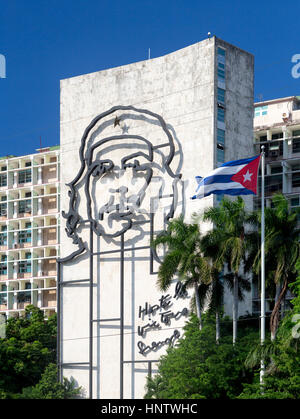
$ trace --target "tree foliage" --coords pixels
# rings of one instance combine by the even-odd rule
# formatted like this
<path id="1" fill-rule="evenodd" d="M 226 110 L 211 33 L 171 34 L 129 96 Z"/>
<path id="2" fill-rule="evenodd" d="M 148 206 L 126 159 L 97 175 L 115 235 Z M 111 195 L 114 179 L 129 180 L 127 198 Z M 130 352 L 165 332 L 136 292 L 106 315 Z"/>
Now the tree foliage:
<path id="1" fill-rule="evenodd" d="M 251 383 L 253 378 L 253 373 L 245 368 L 244 362 L 246 358 L 248 345 L 257 339 L 257 334 L 251 330 L 246 329 L 235 346 L 232 345 L 230 330 L 227 326 L 223 331 L 221 345 L 216 345 L 215 338 L 214 319 L 209 316 L 205 316 L 203 330 L 198 330 L 198 319 L 193 314 L 185 327 L 185 333 L 176 346 L 168 349 L 167 355 L 161 357 L 158 374 L 152 378 L 148 378 L 146 398 L 177 399 L 226 399 L 238 397 L 243 389 L 242 383 Z"/>
<path id="2" fill-rule="evenodd" d="M 43 313 L 39 308 L 30 305 L 25 308 L 25 316 L 8 319 L 6 326 L 6 334 L 5 338 L 0 339 L 0 399 L 13 398 L 65 398 L 78 394 L 74 390 L 74 383 L 64 380 L 63 384 L 57 384 L 56 360 L 57 322 L 55 314 L 46 320 Z"/>

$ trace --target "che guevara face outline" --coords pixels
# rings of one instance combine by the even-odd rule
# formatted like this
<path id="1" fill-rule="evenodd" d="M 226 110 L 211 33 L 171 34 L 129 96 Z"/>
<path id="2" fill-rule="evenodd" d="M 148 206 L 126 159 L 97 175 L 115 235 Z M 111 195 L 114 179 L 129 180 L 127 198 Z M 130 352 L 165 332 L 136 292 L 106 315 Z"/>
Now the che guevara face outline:
<path id="1" fill-rule="evenodd" d="M 153 174 L 153 170 L 150 165 L 153 161 L 153 148 L 151 143 L 141 136 L 135 135 L 118 135 L 102 139 L 93 145 L 87 154 L 87 158 L 89 169 L 86 176 L 85 193 L 86 197 L 88 218 L 94 221 L 93 227 L 97 234 L 110 238 L 114 238 L 119 236 L 132 227 L 132 217 L 135 215 L 132 209 L 136 212 L 139 208 L 143 199 L 146 190 L 151 181 Z M 92 177 L 101 179 L 107 174 L 113 174 L 116 166 L 121 171 L 126 171 L 126 169 L 131 168 L 134 175 L 139 175 L 142 171 L 145 179 L 143 187 L 137 191 L 138 193 L 129 197 L 129 201 L 126 205 L 125 200 L 119 204 L 114 205 L 113 196 L 111 194 L 111 200 L 103 205 L 99 212 L 98 221 L 92 213 L 92 205 L 93 197 L 90 192 L 92 180 Z M 147 153 L 140 150 L 125 156 L 121 158 L 119 167 L 110 159 L 93 159 L 94 152 L 100 149 L 104 145 L 113 144 L 115 140 L 121 140 L 125 142 L 133 140 L 142 144 L 146 149 Z M 115 221 L 119 225 L 119 229 L 113 233 L 108 233 L 101 222 L 106 214 L 108 214 L 108 220 L 111 224 Z M 127 193 L 129 188 L 125 185 L 121 185 L 120 190 L 113 190 L 113 192 L 121 192 L 121 197 Z M 141 158 L 146 159 L 148 163 L 140 163 Z M 131 208 L 126 211 L 127 205 Z M 122 143 L 118 147 L 122 149 Z M 120 222 L 122 222 L 122 226 L 120 228 Z"/>
<path id="2" fill-rule="evenodd" d="M 78 212 L 78 200 L 80 193 L 80 184 L 84 184 L 87 206 L 88 220 L 91 224 L 93 231 L 100 236 L 105 236 L 105 233 L 99 229 L 99 224 L 93 219 L 91 211 L 91 198 L 87 190 L 90 177 L 100 175 L 106 171 L 111 170 L 109 160 L 100 162 L 96 160 L 92 161 L 92 150 L 95 150 L 95 145 L 90 146 L 88 140 L 94 127 L 104 118 L 111 116 L 116 112 L 129 111 L 145 118 L 150 117 L 160 126 L 167 140 L 161 144 L 154 146 L 147 140 L 140 136 L 144 142 L 148 144 L 148 154 L 143 155 L 149 162 L 153 162 L 153 151 L 156 149 L 166 150 L 164 162 L 164 167 L 168 175 L 175 179 L 180 179 L 182 174 L 174 174 L 170 166 L 175 153 L 175 149 L 173 137 L 164 120 L 160 115 L 146 109 L 138 109 L 132 106 L 117 105 L 95 117 L 86 128 L 81 139 L 81 144 L 79 150 L 80 167 L 77 174 L 73 180 L 66 185 L 69 189 L 68 193 L 69 197 L 69 206 L 68 211 L 62 211 L 62 215 L 66 220 L 66 226 L 65 230 L 67 235 L 78 248 L 68 256 L 58 259 L 62 263 L 67 262 L 72 260 L 87 250 L 87 248 L 79 234 L 80 225 L 84 221 Z M 125 156 L 122 164 L 126 165 L 131 164 L 136 173 L 142 169 L 142 165 L 135 163 L 128 163 L 129 156 Z M 173 217 L 175 205 L 175 189 L 173 195 L 173 202 L 167 215 L 166 220 Z M 132 223 L 128 219 L 128 222 L 121 231 L 117 232 L 115 238 L 125 232 L 130 228 Z M 126 140 L 128 138 L 124 133 L 123 135 L 108 137 L 102 140 L 107 142 L 116 137 Z M 131 154 L 130 159 L 140 156 L 140 152 Z M 129 135 L 130 139 L 134 137 Z M 149 184 L 151 179 L 149 176 Z"/>

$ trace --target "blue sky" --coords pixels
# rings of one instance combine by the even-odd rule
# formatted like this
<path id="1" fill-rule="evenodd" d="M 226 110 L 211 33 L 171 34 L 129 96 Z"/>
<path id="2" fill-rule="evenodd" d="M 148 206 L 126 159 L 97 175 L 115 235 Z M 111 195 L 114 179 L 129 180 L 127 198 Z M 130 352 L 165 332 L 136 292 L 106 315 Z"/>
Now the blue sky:
<path id="1" fill-rule="evenodd" d="M 300 54 L 300 2 L 289 3 L 265 0 L 248 2 L 235 0 L 219 1 L 179 0 L 28 0 L 0 0 L 0 53 L 6 56 L 7 79 L 0 79 L 0 132 L 1 156 L 9 154 L 19 155 L 33 153 L 40 145 L 40 138 L 44 147 L 59 144 L 59 80 L 65 78 L 147 59 L 150 47 L 152 59 L 205 39 L 209 32 L 255 55 L 255 101 L 300 94 L 300 79 L 294 79 L 291 74 L 292 65 L 291 58 L 294 54 Z"/>

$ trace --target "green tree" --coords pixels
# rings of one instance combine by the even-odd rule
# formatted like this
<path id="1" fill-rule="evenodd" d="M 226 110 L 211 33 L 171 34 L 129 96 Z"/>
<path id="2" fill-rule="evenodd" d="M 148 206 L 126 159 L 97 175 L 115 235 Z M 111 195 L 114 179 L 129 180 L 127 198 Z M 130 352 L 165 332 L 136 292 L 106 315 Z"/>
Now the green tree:
<path id="1" fill-rule="evenodd" d="M 239 299 L 243 298 L 243 290 L 250 290 L 250 283 L 238 274 L 247 257 L 248 249 L 253 240 L 253 231 L 247 231 L 247 226 L 252 226 L 255 220 L 252 216 L 246 213 L 244 201 L 240 196 L 234 202 L 224 197 L 219 206 L 208 208 L 204 213 L 203 220 L 213 223 L 213 228 L 204 238 L 202 242 L 202 246 L 204 250 L 204 254 L 212 259 L 213 263 L 215 269 L 221 272 L 227 263 L 228 271 L 233 273 L 232 289 L 233 297 L 233 344 L 236 344 L 237 334 L 238 308 Z M 230 276 L 224 277 L 230 285 L 231 283 Z"/>
<path id="2" fill-rule="evenodd" d="M 168 289 L 176 275 L 183 283 L 186 288 L 193 287 L 196 304 L 196 310 L 199 321 L 199 327 L 202 328 L 201 311 L 201 304 L 199 296 L 199 285 L 202 283 L 207 283 L 211 281 L 211 268 L 207 259 L 203 257 L 201 250 L 201 239 L 199 227 L 197 223 L 186 224 L 183 220 L 182 216 L 169 222 L 167 230 L 159 234 L 152 243 L 152 247 L 156 249 L 164 244 L 167 248 L 167 252 L 163 259 L 163 261 L 159 268 L 158 275 L 158 287 L 163 291 Z"/>
<path id="3" fill-rule="evenodd" d="M 76 384 L 74 379 L 68 380 L 65 377 L 62 384 L 57 382 L 57 369 L 56 364 L 50 363 L 46 368 L 42 375 L 40 380 L 35 386 L 31 387 L 24 388 L 21 394 L 16 398 L 27 399 L 72 399 L 78 397 L 81 393 L 81 388 L 76 388 Z"/>
<path id="4" fill-rule="evenodd" d="M 270 322 L 271 338 L 274 341 L 279 324 L 280 318 L 280 308 L 285 298 L 289 285 L 296 280 L 296 263 L 300 255 L 300 246 L 299 239 L 300 229 L 297 228 L 298 218 L 298 211 L 289 209 L 288 201 L 282 194 L 276 194 L 272 199 L 272 207 L 265 208 L 265 255 L 266 277 L 267 285 L 270 290 L 275 283 L 275 304 L 271 314 Z M 257 274 L 260 269 L 261 253 L 259 249 L 255 263 L 255 268 Z"/>
<path id="5" fill-rule="evenodd" d="M 241 393 L 240 398 L 294 399 L 300 399 L 300 352 L 299 348 L 300 330 L 300 262 L 298 258 L 296 266 L 298 277 L 296 281 L 289 285 L 296 297 L 292 301 L 293 308 L 286 315 L 280 323 L 275 339 L 269 341 L 262 347 L 260 344 L 253 346 L 248 355 L 245 362 L 246 367 L 259 370 L 260 359 L 263 357 L 267 365 L 264 381 L 263 393 L 259 381 L 259 374 L 257 373 L 253 382 L 244 386 L 244 391 Z"/>
<path id="6" fill-rule="evenodd" d="M 6 337 L 0 340 L 0 390 L 6 393 L 20 393 L 24 387 L 35 385 L 39 380 L 43 372 L 48 364 L 56 361 L 56 315 L 51 316 L 48 320 L 44 319 L 43 311 L 31 305 L 26 307 L 25 317 L 12 318 L 7 321 L 6 330 Z"/>
<path id="7" fill-rule="evenodd" d="M 196 316 L 192 315 L 184 330 L 184 334 L 175 347 L 169 348 L 166 355 L 161 357 L 158 367 L 158 372 L 154 377 L 148 378 L 146 398 L 173 399 L 226 399 L 238 397 L 243 389 L 243 383 L 252 383 L 253 373 L 245 368 L 244 363 L 248 350 L 248 346 L 256 339 L 257 333 L 247 329 L 243 330 L 243 335 L 234 347 L 232 343 L 229 328 L 224 327 L 224 335 L 222 339 L 222 344 L 216 345 L 215 338 L 214 318 L 204 314 L 203 330 L 199 330 Z"/>

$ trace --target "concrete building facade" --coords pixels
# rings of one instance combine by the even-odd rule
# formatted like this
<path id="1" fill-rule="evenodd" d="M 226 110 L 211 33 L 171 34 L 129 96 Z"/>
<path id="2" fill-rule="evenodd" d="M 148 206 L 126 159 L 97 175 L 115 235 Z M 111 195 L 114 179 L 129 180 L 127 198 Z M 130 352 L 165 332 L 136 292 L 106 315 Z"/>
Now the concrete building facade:
<path id="1" fill-rule="evenodd" d="M 56 311 L 56 273 L 56 259 L 59 255 L 59 147 L 53 147 L 42 149 L 37 153 L 19 157 L 10 156 L 0 158 L 0 314 L 7 318 L 24 314 L 27 305 L 33 304 L 45 312 L 47 318 Z"/>
<path id="2" fill-rule="evenodd" d="M 258 102 L 254 104 L 254 147 L 257 154 L 260 152 L 262 144 L 265 148 L 266 165 L 265 170 L 265 206 L 270 207 L 272 198 L 275 193 L 281 193 L 285 195 L 289 202 L 291 208 L 296 208 L 300 206 L 300 97 L 296 96 L 292 96 L 266 101 Z M 260 313 L 260 297 L 258 293 L 258 288 L 254 283 L 253 290 L 253 313 Z M 254 199 L 254 209 L 261 209 L 261 177 L 259 177 L 259 194 Z M 272 296 L 267 296 L 267 312 L 271 312 L 273 301 Z M 293 297 L 288 290 L 286 298 L 287 302 Z"/>
<path id="3" fill-rule="evenodd" d="M 165 56 L 72 78 L 61 81 L 61 207 L 64 212 L 61 222 L 61 258 L 59 299 L 60 315 L 59 333 L 60 337 L 59 354 L 62 375 L 73 378 L 85 389 L 87 398 L 143 398 L 147 373 L 155 372 L 156 362 L 170 343 L 174 344 L 180 336 L 190 308 L 191 294 L 181 294 L 176 281 L 170 289 L 162 293 L 157 286 L 157 270 L 164 253 L 154 254 L 149 247 L 151 239 L 166 227 L 169 219 L 182 213 L 188 222 L 193 214 L 219 202 L 213 195 L 194 202 L 190 199 L 196 188 L 195 175 L 204 176 L 223 162 L 251 156 L 253 152 L 253 55 L 214 37 Z M 241 312 L 251 311 L 251 299 L 241 308 Z M 248 196 L 246 200 L 247 208 L 252 209 L 252 199 Z M 231 297 L 228 293 L 227 309 L 232 310 Z"/>

